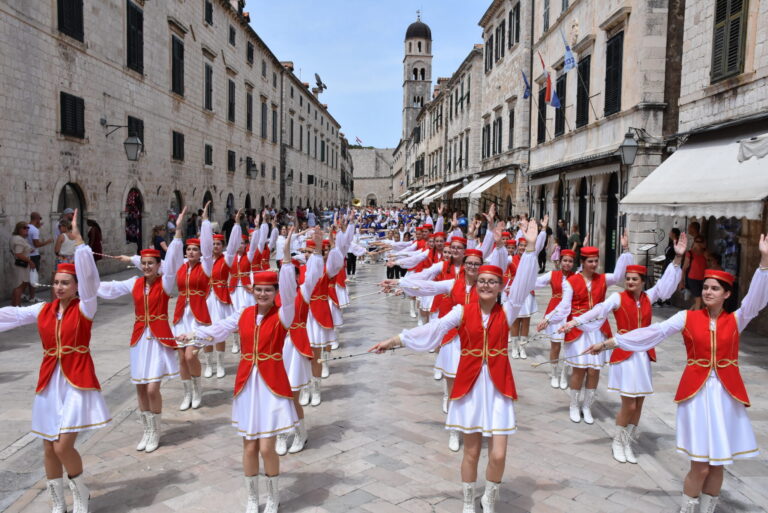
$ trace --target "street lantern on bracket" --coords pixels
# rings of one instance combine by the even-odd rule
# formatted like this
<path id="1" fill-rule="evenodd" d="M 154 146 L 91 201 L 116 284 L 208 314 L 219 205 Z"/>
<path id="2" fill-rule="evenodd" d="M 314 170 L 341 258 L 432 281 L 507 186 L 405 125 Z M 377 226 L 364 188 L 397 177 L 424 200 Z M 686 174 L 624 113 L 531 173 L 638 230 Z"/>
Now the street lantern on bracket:
<path id="1" fill-rule="evenodd" d="M 618 151 L 622 164 L 628 166 L 632 166 L 635 160 L 639 147 L 638 143 L 632 130 L 630 129 L 626 134 L 623 141 L 619 147 Z"/>
<path id="2" fill-rule="evenodd" d="M 143 143 L 137 135 L 131 135 L 130 132 L 123 144 L 126 156 L 129 161 L 138 161 L 141 152 L 143 147 Z M 108 124 L 106 118 L 100 118 L 100 124 L 106 129 L 112 129 L 105 134 L 107 138 L 116 131 L 122 128 L 128 128 L 128 125 L 114 125 Z"/>

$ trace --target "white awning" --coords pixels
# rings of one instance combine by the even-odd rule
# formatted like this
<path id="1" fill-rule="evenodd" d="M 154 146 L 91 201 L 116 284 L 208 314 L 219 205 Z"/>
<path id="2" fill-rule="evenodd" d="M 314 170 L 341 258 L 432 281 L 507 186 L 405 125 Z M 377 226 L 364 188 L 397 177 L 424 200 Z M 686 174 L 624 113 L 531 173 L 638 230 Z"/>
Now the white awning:
<path id="1" fill-rule="evenodd" d="M 693 141 L 683 146 L 659 166 L 620 202 L 620 210 L 626 213 L 697 217 L 706 216 L 760 219 L 763 211 L 763 201 L 768 195 L 768 158 L 751 158 L 739 163 L 738 156 L 741 145 L 739 139 L 749 138 L 735 135 L 728 138 Z"/>
<path id="2" fill-rule="evenodd" d="M 402 200 L 400 200 L 404 203 L 406 203 L 412 199 L 418 196 L 424 192 L 423 190 L 415 192 L 411 191 L 410 196 Z"/>
<path id="3" fill-rule="evenodd" d="M 408 196 L 412 194 L 412 191 L 409 189 L 407 190 L 399 196 L 398 195 L 398 200 L 401 200 Z"/>
<path id="4" fill-rule="evenodd" d="M 451 190 L 461 185 L 460 183 L 456 183 L 444 187 L 424 198 L 422 198 L 422 202 L 426 204 L 443 197 Z"/>
<path id="5" fill-rule="evenodd" d="M 433 192 L 434 192 L 435 188 L 430 188 L 420 192 L 420 193 L 415 196 L 407 200 L 406 202 L 409 208 L 414 204 L 417 202 L 422 201 L 420 200 Z"/>
<path id="6" fill-rule="evenodd" d="M 528 185 L 533 187 L 534 186 L 544 185 L 546 184 L 553 183 L 558 181 L 561 175 L 556 174 L 548 176 L 539 178 L 532 178 L 528 181 Z"/>
<path id="7" fill-rule="evenodd" d="M 470 197 L 481 197 L 482 193 L 501 181 L 506 178 L 507 174 L 506 171 L 494 176 L 481 185 L 470 193 Z"/>
<path id="8" fill-rule="evenodd" d="M 492 178 L 493 176 L 486 175 L 480 178 L 475 179 L 464 186 L 455 193 L 454 192 L 453 199 L 468 198 L 471 192 L 472 192 Z"/>

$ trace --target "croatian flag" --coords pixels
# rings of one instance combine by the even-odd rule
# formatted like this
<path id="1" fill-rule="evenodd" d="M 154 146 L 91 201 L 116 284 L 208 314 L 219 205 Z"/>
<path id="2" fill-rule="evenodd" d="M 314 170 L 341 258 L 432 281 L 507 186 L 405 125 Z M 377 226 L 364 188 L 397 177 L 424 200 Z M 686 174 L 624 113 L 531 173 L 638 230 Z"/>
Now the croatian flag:
<path id="1" fill-rule="evenodd" d="M 545 102 L 550 104 L 552 97 L 552 84 L 550 75 L 544 63 L 543 58 L 539 51 L 538 53 L 543 69 L 546 76 L 546 83 Z"/>
<path id="2" fill-rule="evenodd" d="M 523 97 L 525 99 L 529 98 L 531 94 L 531 87 L 526 75 L 525 75 L 524 71 L 521 70 L 521 71 L 525 86 L 525 89 Z"/>
<path id="3" fill-rule="evenodd" d="M 355 140 L 358 145 L 362 145 L 363 143 L 363 142 L 360 138 L 356 136 Z"/>
<path id="4" fill-rule="evenodd" d="M 566 73 L 572 69 L 576 67 L 576 62 L 574 56 L 570 47 L 567 42 L 562 28 L 560 28 L 560 32 L 563 43 L 565 47 L 564 64 L 563 72 Z"/>

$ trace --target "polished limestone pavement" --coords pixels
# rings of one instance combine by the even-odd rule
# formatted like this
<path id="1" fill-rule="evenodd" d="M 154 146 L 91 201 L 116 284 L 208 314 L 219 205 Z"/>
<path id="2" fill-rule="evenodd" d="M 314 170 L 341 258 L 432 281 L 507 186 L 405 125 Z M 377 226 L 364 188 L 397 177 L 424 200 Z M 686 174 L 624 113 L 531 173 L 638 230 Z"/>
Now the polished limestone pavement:
<path id="1" fill-rule="evenodd" d="M 305 408 L 310 440 L 306 451 L 281 458 L 281 512 L 461 512 L 460 453 L 449 452 L 443 422 L 440 384 L 432 379 L 433 355 L 400 350 L 392 353 L 331 361 L 332 376 L 323 381 L 323 404 Z M 568 421 L 568 393 L 550 388 L 546 366 L 532 368 L 531 363 L 544 360 L 547 343 L 535 338 L 528 347 L 529 359 L 512 361 L 519 397 L 515 407 L 520 430 L 509 438 L 508 460 L 497 512 L 635 512 L 650 513 L 675 511 L 688 461 L 674 451 L 675 406 L 672 400 L 685 357 L 681 337 L 674 337 L 659 347 L 659 363 L 654 365 L 657 393 L 646 401 L 635 465 L 617 463 L 611 458 L 610 445 L 619 398 L 605 391 L 607 375 L 601 380 L 593 427 Z M 114 421 L 106 428 L 81 434 L 78 444 L 86 466 L 86 480 L 92 491 L 92 512 L 238 512 L 244 510 L 245 498 L 241 466 L 242 442 L 229 423 L 236 356 L 226 352 L 227 377 L 204 380 L 203 408 L 180 413 L 181 383 L 174 379 L 163 386 L 165 404 L 161 445 L 151 455 L 134 451 L 141 432 L 128 366 L 128 343 L 134 314 L 129 298 L 101 303 L 94 326 L 92 353 Z M 43 475 L 41 442 L 27 434 L 40 356 L 39 340 L 33 326 L 0 335 L 0 413 L 4 423 L 0 435 L 0 511 L 38 513 L 50 511 Z M 375 342 L 413 325 L 404 299 L 374 295 L 354 300 L 345 313 L 337 356 L 364 352 Z M 720 512 L 762 512 L 768 503 L 768 459 L 764 455 L 728 466 Z M 740 366 L 754 405 L 749 411 L 761 447 L 768 448 L 768 394 L 763 393 L 768 379 L 768 350 L 762 337 L 745 335 Z M 351 297 L 368 294 L 384 273 L 382 266 L 358 265 L 357 281 L 350 284 Z M 478 491 L 483 491 L 485 456 L 480 465 Z M 536 294 L 542 311 L 549 297 L 545 291 Z M 657 320 L 670 316 L 674 309 L 655 310 Z"/>

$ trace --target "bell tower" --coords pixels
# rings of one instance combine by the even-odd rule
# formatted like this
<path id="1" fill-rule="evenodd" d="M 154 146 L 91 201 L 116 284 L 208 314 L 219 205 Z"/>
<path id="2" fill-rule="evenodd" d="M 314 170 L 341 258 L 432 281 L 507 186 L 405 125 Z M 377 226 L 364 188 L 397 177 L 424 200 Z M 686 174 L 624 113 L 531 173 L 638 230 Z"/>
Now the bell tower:
<path id="1" fill-rule="evenodd" d="M 431 28 L 420 20 L 421 13 L 417 10 L 417 20 L 407 28 L 404 45 L 404 65 L 402 139 L 409 138 L 416 124 L 416 118 L 421 108 L 431 100 L 431 85 L 432 43 Z"/>

